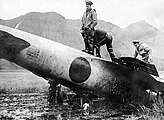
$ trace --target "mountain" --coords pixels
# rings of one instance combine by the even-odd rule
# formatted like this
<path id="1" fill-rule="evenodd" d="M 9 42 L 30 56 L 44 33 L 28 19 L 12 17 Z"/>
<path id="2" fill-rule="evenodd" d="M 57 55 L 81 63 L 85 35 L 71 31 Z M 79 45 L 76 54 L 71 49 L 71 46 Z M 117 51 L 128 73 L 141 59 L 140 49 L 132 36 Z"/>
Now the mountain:
<path id="1" fill-rule="evenodd" d="M 81 21 L 80 19 L 73 20 L 69 19 L 66 19 L 61 15 L 55 12 L 40 13 L 38 12 L 31 12 L 26 14 L 10 20 L 0 20 L 0 24 L 4 25 L 24 31 L 47 38 L 54 41 L 59 42 L 61 43 L 80 50 L 84 47 L 83 39 L 80 33 Z M 136 23 L 134 23 L 130 25 L 125 28 L 120 28 L 120 27 L 109 22 L 103 21 L 104 20 L 99 20 L 96 29 L 106 30 L 109 34 L 113 35 L 113 45 L 114 53 L 115 53 L 117 57 L 124 56 L 132 56 L 134 51 L 134 48 L 132 44 L 132 40 L 135 39 L 139 39 L 145 42 L 150 45 L 153 49 L 153 59 L 157 66 L 158 66 L 159 70 L 164 69 L 164 54 L 162 53 L 164 44 L 163 37 L 164 39 L 164 34 L 157 29 L 150 25 L 144 21 L 140 21 Z M 10 69 L 19 68 L 19 67 L 8 62 L 4 60 L 0 60 L 0 69 Z M 110 59 L 110 58 L 106 49 L 104 45 L 101 49 L 101 53 L 103 58 Z"/>
<path id="2" fill-rule="evenodd" d="M 122 56 L 126 56 L 128 55 L 129 57 L 130 53 L 131 52 L 127 51 L 127 49 L 131 49 L 133 47 L 129 45 L 131 43 L 127 41 L 129 41 L 129 38 L 125 38 L 127 37 L 122 34 L 121 35 L 119 30 L 122 29 L 116 25 L 112 24 L 111 22 L 107 22 L 102 20 L 100 20 L 99 19 L 98 24 L 95 28 L 95 29 L 99 29 L 103 30 L 107 32 L 111 35 L 113 35 L 113 46 L 115 50 L 114 50 L 117 57 Z M 68 19 L 67 22 L 70 25 L 75 29 L 78 31 L 80 30 L 81 26 L 81 20 L 72 20 Z M 101 53 L 104 58 L 109 59 L 110 59 L 107 51 L 106 50 L 106 46 L 103 46 L 101 50 Z M 123 44 L 127 44 L 126 46 Z"/>
<path id="3" fill-rule="evenodd" d="M 153 51 L 152 56 L 152 60 L 156 65 L 159 70 L 163 70 L 164 59 L 164 55 L 163 50 L 164 52 L 164 33 L 160 31 L 154 27 L 150 25 L 144 21 L 140 21 L 135 23 L 134 23 L 130 25 L 123 29 L 122 30 L 122 34 L 126 34 L 126 37 L 130 38 L 131 40 L 136 39 L 138 39 L 146 43 L 152 47 Z"/>
<path id="4" fill-rule="evenodd" d="M 1 19 L 0 24 L 8 26 L 14 28 L 16 27 L 17 29 L 31 33 L 36 35 L 50 39 L 75 48 L 78 49 L 82 49 L 83 47 L 83 41 L 81 36 L 78 31 L 71 26 L 72 25 L 67 24 L 67 22 L 65 18 L 59 14 L 54 12 L 42 13 L 34 12 L 32 12 L 21 16 L 14 19 L 8 20 L 2 20 Z M 5 67 L 7 63 L 7 61 L 3 60 L 3 62 L 1 62 L 5 64 L 0 65 L 0 69 L 5 68 L 11 69 L 11 65 L 8 65 L 8 67 Z"/>
<path id="5" fill-rule="evenodd" d="M 72 27 L 68 25 L 66 20 L 64 17 L 57 13 L 52 12 L 44 13 L 30 12 L 32 13 L 29 13 L 14 19 L 5 21 L 0 21 L 0 25 L 1 24 L 14 28 L 17 27 L 17 29 L 31 33 L 39 36 L 44 37 L 69 46 L 74 47 L 78 49 L 82 42 L 75 42 L 81 38 L 81 37 L 82 36 L 78 35 L 78 31 L 74 30 Z"/>
<path id="6" fill-rule="evenodd" d="M 97 25 L 96 28 L 97 29 L 99 29 L 107 31 L 111 31 L 112 29 L 119 28 L 118 26 L 111 23 L 112 22 L 108 22 L 101 20 L 99 20 Z M 74 20 L 68 19 L 67 19 L 67 23 L 75 28 L 75 29 L 79 30 L 81 27 L 81 20 L 79 19 Z"/>

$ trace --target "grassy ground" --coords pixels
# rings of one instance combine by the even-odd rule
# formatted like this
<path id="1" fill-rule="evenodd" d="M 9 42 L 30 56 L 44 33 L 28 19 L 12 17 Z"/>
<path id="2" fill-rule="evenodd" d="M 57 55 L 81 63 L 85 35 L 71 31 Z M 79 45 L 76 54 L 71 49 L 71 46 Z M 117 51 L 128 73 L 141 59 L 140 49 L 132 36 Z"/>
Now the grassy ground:
<path id="1" fill-rule="evenodd" d="M 0 93 L 24 93 L 39 92 L 43 92 L 47 91 L 49 86 L 46 80 L 44 80 L 44 79 L 33 74 L 32 73 L 25 70 L 23 71 L 0 71 Z"/>

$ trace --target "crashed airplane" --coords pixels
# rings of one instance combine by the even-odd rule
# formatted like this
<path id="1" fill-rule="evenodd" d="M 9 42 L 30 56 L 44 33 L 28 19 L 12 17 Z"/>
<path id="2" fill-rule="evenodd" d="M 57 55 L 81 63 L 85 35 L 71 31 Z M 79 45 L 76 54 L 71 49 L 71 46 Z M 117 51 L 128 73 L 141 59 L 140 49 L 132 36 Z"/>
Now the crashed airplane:
<path id="1" fill-rule="evenodd" d="M 90 55 L 81 51 L 53 41 L 44 38 L 25 32 L 8 27 L 0 25 L 0 57 L 12 62 L 13 62 L 37 75 L 42 77 L 48 80 L 56 81 L 62 85 L 68 87 L 76 93 L 79 94 L 84 94 L 89 93 L 110 98 L 110 95 L 120 90 L 122 86 L 126 86 L 133 96 L 140 90 L 149 90 L 157 92 L 164 92 L 164 83 L 157 80 L 159 79 L 158 74 L 154 75 L 143 70 L 134 69 L 134 68 L 127 66 L 123 64 L 117 64 L 107 60 Z"/>

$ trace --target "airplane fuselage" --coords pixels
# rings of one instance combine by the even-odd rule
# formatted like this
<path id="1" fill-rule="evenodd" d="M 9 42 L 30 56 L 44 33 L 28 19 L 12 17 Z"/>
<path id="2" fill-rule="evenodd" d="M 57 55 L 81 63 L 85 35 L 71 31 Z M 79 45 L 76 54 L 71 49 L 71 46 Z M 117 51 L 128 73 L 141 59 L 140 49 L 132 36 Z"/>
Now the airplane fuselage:
<path id="1" fill-rule="evenodd" d="M 67 87 L 69 87 L 75 91 L 87 90 L 96 92 L 97 93 L 106 95 L 111 92 L 112 92 L 115 87 L 120 83 L 137 87 L 138 88 L 146 89 L 161 90 L 164 85 L 155 80 L 153 77 L 145 72 L 136 70 L 122 65 L 116 64 L 104 59 L 95 57 L 93 56 L 75 49 L 47 39 L 34 35 L 25 32 L 0 25 L 0 56 L 19 65 L 20 66 L 42 77 L 47 78 L 53 80 L 57 80 L 61 84 Z"/>

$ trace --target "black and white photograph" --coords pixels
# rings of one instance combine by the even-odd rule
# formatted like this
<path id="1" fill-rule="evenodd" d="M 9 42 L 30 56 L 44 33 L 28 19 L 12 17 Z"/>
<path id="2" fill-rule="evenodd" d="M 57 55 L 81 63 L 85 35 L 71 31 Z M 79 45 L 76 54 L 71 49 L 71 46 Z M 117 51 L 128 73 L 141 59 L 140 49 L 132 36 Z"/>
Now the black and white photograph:
<path id="1" fill-rule="evenodd" d="M 164 119 L 164 6 L 164 0 L 69 0 L 0 0 L 0 120 L 160 120 Z"/>

